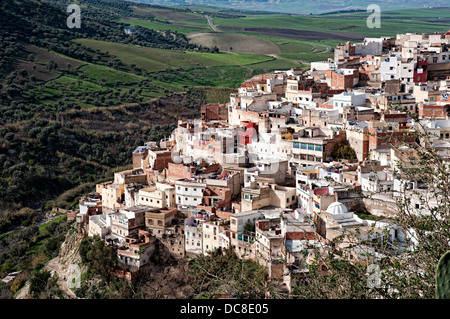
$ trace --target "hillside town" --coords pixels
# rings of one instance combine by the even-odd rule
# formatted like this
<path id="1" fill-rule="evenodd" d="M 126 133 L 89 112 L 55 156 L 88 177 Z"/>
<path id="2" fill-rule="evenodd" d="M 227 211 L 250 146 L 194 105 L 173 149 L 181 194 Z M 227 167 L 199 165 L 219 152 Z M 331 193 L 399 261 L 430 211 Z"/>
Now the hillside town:
<path id="1" fill-rule="evenodd" d="M 384 240 L 403 248 L 409 235 L 392 220 L 398 213 L 397 200 L 402 196 L 409 196 L 412 207 L 421 212 L 425 209 L 416 194 L 427 191 L 427 186 L 419 180 L 410 180 L 396 173 L 401 163 L 414 163 L 418 158 L 417 150 L 409 145 L 425 141 L 417 140 L 413 132 L 421 129 L 436 136 L 428 146 L 436 149 L 442 157 L 450 155 L 450 31 L 446 33 L 420 34 L 400 34 L 395 37 L 367 38 L 361 43 L 342 43 L 334 49 L 334 59 L 312 63 L 308 71 L 298 68 L 256 76 L 242 83 L 237 92 L 230 95 L 229 103 L 202 105 L 200 118 L 179 120 L 177 127 L 168 138 L 158 141 L 149 141 L 132 152 L 132 169 L 114 173 L 114 180 L 98 184 L 95 191 L 80 199 L 76 220 L 78 231 L 87 236 L 100 236 L 106 244 L 116 248 L 120 268 L 115 275 L 131 279 L 149 262 L 157 241 L 161 242 L 174 258 L 190 258 L 219 249 L 232 249 L 239 258 L 250 259 L 266 267 L 270 281 L 290 293 L 297 277 L 308 276 L 308 264 L 316 254 L 326 249 L 335 239 L 357 228 L 358 240 L 340 242 L 337 248 L 348 252 L 354 262 L 370 264 L 383 257 L 384 253 L 370 244 L 378 240 Z"/>

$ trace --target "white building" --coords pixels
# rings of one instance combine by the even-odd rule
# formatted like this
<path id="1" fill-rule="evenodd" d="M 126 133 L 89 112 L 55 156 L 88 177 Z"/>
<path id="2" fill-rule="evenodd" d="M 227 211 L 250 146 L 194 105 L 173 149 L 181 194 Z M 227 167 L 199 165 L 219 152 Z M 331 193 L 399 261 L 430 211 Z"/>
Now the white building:
<path id="1" fill-rule="evenodd" d="M 202 223 L 203 243 L 203 253 L 205 254 L 211 251 L 217 250 L 220 246 L 220 242 L 221 242 L 219 234 L 221 232 L 219 224 L 217 221 L 208 221 L 210 222 L 206 222 Z"/>
<path id="2" fill-rule="evenodd" d="M 257 140 L 253 140 L 252 143 L 248 144 L 247 147 L 248 155 L 250 163 L 254 163 L 259 160 L 280 160 L 278 159 L 286 160 L 292 157 L 292 143 L 281 138 L 281 135 L 278 133 L 260 133 Z"/>
<path id="3" fill-rule="evenodd" d="M 175 183 L 176 200 L 176 204 L 178 208 L 183 207 L 197 207 L 198 204 L 201 204 L 203 196 L 203 193 L 207 185 L 199 180 L 191 180 L 193 181 L 185 180 L 180 180 Z"/>
<path id="4" fill-rule="evenodd" d="M 327 61 L 323 61 L 311 62 L 311 66 L 310 69 L 313 70 L 318 71 L 335 70 L 336 68 L 336 63 L 330 59 Z"/>
<path id="5" fill-rule="evenodd" d="M 89 225 L 88 236 L 92 237 L 98 235 L 102 240 L 107 235 L 108 235 L 110 231 L 111 223 L 109 219 L 109 216 L 105 214 L 100 214 L 102 215 L 96 215 L 90 216 L 89 221 Z"/>
<path id="6" fill-rule="evenodd" d="M 185 249 L 187 253 L 202 254 L 203 252 L 203 227 L 201 222 L 194 217 L 190 217 L 185 220 Z"/>
<path id="7" fill-rule="evenodd" d="M 334 109 L 339 111 L 341 115 L 345 106 L 365 106 L 366 104 L 366 93 L 354 92 L 344 92 L 340 94 L 338 94 L 333 96 L 332 101 L 331 100 Z"/>
<path id="8" fill-rule="evenodd" d="M 138 195 L 138 204 L 140 205 L 152 207 L 157 208 L 172 207 L 176 207 L 176 200 L 175 187 L 168 184 L 162 183 L 156 183 L 156 186 L 149 187 L 140 189 Z"/>
<path id="9" fill-rule="evenodd" d="M 364 42 L 355 44 L 355 54 L 358 55 L 364 56 L 369 55 L 380 55 L 382 54 L 383 44 L 383 38 L 366 38 L 365 37 Z"/>
<path id="10" fill-rule="evenodd" d="M 397 73 L 397 78 L 402 82 L 400 83 L 407 85 L 409 83 L 407 93 L 410 89 L 412 90 L 413 89 L 414 77 L 415 61 L 411 59 L 412 60 L 404 61 L 400 60 L 398 64 Z"/>
<path id="11" fill-rule="evenodd" d="M 400 55 L 390 54 L 389 56 L 384 59 L 384 61 L 382 61 L 380 65 L 381 81 L 383 82 L 391 80 L 398 80 L 399 76 L 398 78 L 399 73 L 398 69 L 400 66 L 401 61 L 401 57 Z"/>
<path id="12" fill-rule="evenodd" d="M 385 169 L 382 171 L 372 172 L 364 174 L 359 174 L 360 179 L 359 182 L 363 191 L 379 193 L 382 192 L 389 192 L 393 191 L 394 187 L 394 173 Z"/>

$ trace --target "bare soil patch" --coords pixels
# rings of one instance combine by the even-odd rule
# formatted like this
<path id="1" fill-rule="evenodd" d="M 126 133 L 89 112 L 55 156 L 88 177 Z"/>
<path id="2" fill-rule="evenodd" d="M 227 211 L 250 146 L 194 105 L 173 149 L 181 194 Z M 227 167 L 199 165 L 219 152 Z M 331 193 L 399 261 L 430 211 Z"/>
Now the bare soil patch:
<path id="1" fill-rule="evenodd" d="M 45 65 L 48 61 L 52 60 L 56 62 L 58 66 L 58 69 L 67 70 L 69 65 L 72 69 L 77 68 L 82 65 L 85 65 L 82 62 L 69 58 L 58 55 L 33 45 L 26 45 L 25 48 L 26 51 L 35 55 L 35 63 L 41 64 Z"/>
<path id="2" fill-rule="evenodd" d="M 75 69 L 85 64 L 82 62 L 58 55 L 33 45 L 25 45 L 25 51 L 34 57 L 34 62 L 21 59 L 18 59 L 13 63 L 11 72 L 26 70 L 27 72 L 27 77 L 34 76 L 39 81 L 47 81 L 59 76 L 61 70 L 69 70 L 69 64 L 71 69 Z M 55 61 L 57 65 L 57 69 L 48 70 L 47 63 L 52 60 Z M 20 73 L 17 78 L 21 78 Z"/>
<path id="3" fill-rule="evenodd" d="M 266 40 L 240 34 L 220 33 L 194 33 L 187 36 L 191 39 L 191 42 L 197 44 L 209 47 L 217 46 L 220 51 L 230 51 L 231 47 L 233 52 L 241 52 L 255 54 L 275 54 L 281 52 L 278 46 L 271 42 Z"/>
<path id="4" fill-rule="evenodd" d="M 178 20 L 199 19 L 205 19 L 202 17 L 189 14 L 181 12 L 171 10 L 151 8 L 135 7 L 131 7 L 134 13 L 137 14 L 150 17 L 157 17 L 169 20 Z"/>

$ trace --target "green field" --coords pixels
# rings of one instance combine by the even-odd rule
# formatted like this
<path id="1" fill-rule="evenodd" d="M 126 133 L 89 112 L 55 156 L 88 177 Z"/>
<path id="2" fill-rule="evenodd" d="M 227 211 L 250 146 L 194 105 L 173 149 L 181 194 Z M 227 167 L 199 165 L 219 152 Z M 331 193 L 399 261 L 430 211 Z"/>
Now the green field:
<path id="1" fill-rule="evenodd" d="M 365 12 L 340 13 L 316 15 L 258 14 L 239 13 L 246 17 L 221 18 L 217 17 L 211 17 L 212 21 L 220 31 L 243 31 L 250 34 L 252 30 L 238 30 L 243 28 L 281 29 L 303 31 L 320 32 L 321 40 L 331 40 L 346 36 L 363 38 L 367 36 L 393 36 L 398 33 L 448 31 L 450 19 L 450 8 L 437 8 L 429 9 L 418 9 L 387 11 L 382 11 L 380 29 L 371 29 L 367 27 L 366 21 L 370 14 Z M 201 14 L 185 14 L 185 19 L 178 13 L 173 13 L 174 19 L 166 12 L 163 20 L 171 24 L 164 24 L 156 22 L 146 22 L 144 18 L 134 22 L 127 20 L 131 24 L 138 24 L 156 29 L 163 29 L 172 28 L 184 33 L 195 32 L 189 28 L 196 27 L 204 28 L 208 26 Z M 146 9 L 150 11 L 155 10 L 154 15 L 158 14 L 157 9 Z M 204 10 L 214 11 L 214 7 L 208 10 L 206 6 Z M 277 37 L 284 38 L 279 33 Z M 301 34 L 298 39 L 303 39 Z"/>
<path id="2" fill-rule="evenodd" d="M 348 36 L 357 39 L 365 37 L 388 36 L 406 32 L 423 32 L 446 31 L 450 17 L 450 10 L 401 10 L 382 13 L 382 29 L 367 29 L 366 21 L 368 14 L 364 12 L 303 16 L 280 14 L 255 14 L 239 13 L 246 17 L 221 18 L 212 16 L 211 19 L 220 32 L 213 32 L 203 14 L 177 11 L 172 9 L 134 7 L 133 11 L 139 15 L 131 17 L 120 17 L 120 22 L 157 30 L 173 30 L 184 34 L 195 43 L 208 47 L 217 46 L 221 50 L 218 54 L 187 51 L 168 50 L 87 39 L 79 39 L 73 40 L 91 49 L 103 52 L 108 51 L 111 57 L 119 59 L 125 66 L 120 70 L 106 66 L 105 63 L 86 63 L 78 69 L 87 76 L 82 79 L 66 72 L 37 89 L 32 90 L 27 94 L 38 95 L 42 101 L 51 101 L 57 103 L 63 101 L 76 103 L 83 108 L 101 106 L 106 97 L 111 98 L 111 94 L 106 90 L 116 90 L 114 94 L 131 95 L 140 87 L 139 83 L 147 79 L 151 79 L 151 85 L 147 85 L 139 90 L 139 96 L 145 100 L 169 93 L 182 91 L 189 87 L 238 87 L 242 81 L 257 74 L 295 67 L 309 68 L 310 61 L 323 61 L 333 57 L 332 48 L 344 41 L 340 37 Z M 146 71 L 146 75 L 132 71 L 135 67 Z M 86 91 L 95 92 L 97 97 L 86 95 Z M 116 85 L 120 83 L 120 91 Z"/>
<path id="3" fill-rule="evenodd" d="M 160 30 L 166 30 L 170 29 L 181 32 L 192 38 L 194 43 L 206 46 L 218 46 L 220 51 L 247 52 L 262 55 L 268 55 L 276 59 L 261 61 L 255 60 L 254 65 L 261 68 L 286 69 L 308 63 L 312 61 L 323 61 L 333 57 L 332 49 L 338 44 L 346 41 L 359 42 L 365 37 L 394 36 L 399 33 L 448 31 L 450 19 L 450 8 L 398 10 L 382 12 L 381 19 L 381 28 L 367 28 L 368 12 L 337 13 L 318 15 L 258 14 L 246 12 L 226 12 L 232 15 L 237 13 L 241 17 L 216 17 L 212 13 L 211 20 L 220 32 L 215 32 L 208 26 L 206 18 L 201 14 L 147 8 L 146 12 L 155 20 L 149 21 L 143 15 L 139 18 L 127 18 L 120 21 L 127 23 Z M 219 8 L 194 6 L 195 10 L 203 10 L 209 12 L 223 12 Z M 169 56 L 169 65 L 175 68 L 177 57 L 172 60 Z M 218 65 L 205 60 L 205 65 Z M 245 63 L 238 63 L 235 65 L 245 65 Z M 154 59 L 159 62 L 166 62 L 160 60 Z M 323 45 L 331 47 L 326 49 Z"/>
<path id="4" fill-rule="evenodd" d="M 108 51 L 111 56 L 120 59 L 123 64 L 120 70 L 108 66 L 103 63 L 86 63 L 78 68 L 78 75 L 63 71 L 59 76 L 25 92 L 25 96 L 37 98 L 36 103 L 72 104 L 84 109 L 100 106 L 109 106 L 113 104 L 141 101 L 147 101 L 170 93 L 183 91 L 188 87 L 237 87 L 246 79 L 269 68 L 289 68 L 296 63 L 283 58 L 277 59 L 269 56 L 241 53 L 208 53 L 159 49 L 85 39 L 74 40 L 92 49 L 104 52 Z M 140 68 L 146 71 L 146 75 L 133 73 L 133 67 Z"/>
<path id="5" fill-rule="evenodd" d="M 100 65 L 92 64 L 88 64 L 88 65 L 81 67 L 79 70 L 83 72 L 87 72 L 92 80 L 97 81 L 101 79 L 101 78 L 105 79 L 106 84 L 113 84 L 117 81 L 122 82 L 135 82 L 143 80 L 144 78 L 143 76 L 139 76 L 134 74 L 121 71 L 115 69 Z"/>
<path id="6" fill-rule="evenodd" d="M 106 51 L 128 64 L 134 64 L 148 72 L 153 72 L 162 71 L 171 68 L 191 68 L 220 66 L 245 65 L 259 63 L 271 60 L 271 58 L 266 56 L 256 55 L 241 53 L 237 54 L 225 53 L 221 53 L 215 54 L 211 53 L 189 52 L 151 48 L 122 44 L 86 39 L 79 39 L 75 41 L 96 50 Z"/>
<path id="7" fill-rule="evenodd" d="M 208 31 L 208 25 L 205 24 L 203 28 L 200 29 L 196 28 L 190 28 L 186 26 L 180 26 L 176 24 L 169 22 L 164 23 L 161 21 L 154 21 L 142 19 L 130 18 L 125 19 L 123 18 L 118 21 L 134 26 L 140 26 L 151 29 L 160 30 L 170 30 L 178 32 L 185 34 L 194 32 L 198 32 L 202 30 Z"/>
<path id="8" fill-rule="evenodd" d="M 433 11 L 435 17 L 440 15 L 447 23 L 441 23 L 435 18 L 431 21 L 425 17 L 407 18 L 406 12 L 402 11 L 398 16 L 393 13 L 385 13 L 381 15 L 381 28 L 377 29 L 371 29 L 367 27 L 367 22 L 368 14 L 361 14 L 353 16 L 334 15 L 328 16 L 314 16 L 310 17 L 277 15 L 249 16 L 244 18 L 234 19 L 212 18 L 213 22 L 220 30 L 226 26 L 283 29 L 330 32 L 340 31 L 344 36 L 348 32 L 360 34 L 362 37 L 369 36 L 392 36 L 398 33 L 415 32 L 423 32 L 444 31 L 448 30 L 448 19 L 450 16 L 449 12 L 440 12 Z"/>

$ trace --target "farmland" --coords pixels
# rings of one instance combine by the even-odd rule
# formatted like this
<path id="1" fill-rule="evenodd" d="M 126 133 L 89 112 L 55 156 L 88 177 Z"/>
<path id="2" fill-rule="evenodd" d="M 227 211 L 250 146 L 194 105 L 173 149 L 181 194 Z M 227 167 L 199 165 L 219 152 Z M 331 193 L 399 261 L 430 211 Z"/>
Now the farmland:
<path id="1" fill-rule="evenodd" d="M 234 54 L 224 53 L 214 54 L 210 53 L 190 52 L 149 48 L 145 48 L 137 46 L 128 45 L 84 39 L 79 39 L 75 41 L 81 43 L 94 49 L 98 49 L 106 51 L 128 64 L 135 64 L 149 72 L 161 71 L 170 68 L 188 68 L 203 67 L 252 64 L 268 61 L 271 58 L 265 56 L 248 54 Z"/>
<path id="2" fill-rule="evenodd" d="M 262 55 L 267 54 L 280 53 L 281 51 L 278 46 L 271 42 L 263 39 L 242 34 L 224 33 L 193 33 L 188 35 L 192 42 L 198 44 L 210 47 L 217 46 L 220 51 L 225 51 L 242 52 Z"/>
<path id="3" fill-rule="evenodd" d="M 170 12 L 158 8 L 144 10 L 147 16 L 151 16 L 152 20 L 146 20 L 145 16 L 129 18 L 122 17 L 120 21 L 124 23 L 162 30 L 174 30 L 185 34 L 194 43 L 205 46 L 217 46 L 221 52 L 243 52 L 269 56 L 274 59 L 263 61 L 255 60 L 254 66 L 263 69 L 284 69 L 301 66 L 308 68 L 307 64 L 312 61 L 321 61 L 332 57 L 332 50 L 326 49 L 326 46 L 333 48 L 339 43 L 345 41 L 359 42 L 365 37 L 394 36 L 398 33 L 415 32 L 420 29 L 424 32 L 446 31 L 450 15 L 449 8 L 433 9 L 419 9 L 388 11 L 382 13 L 381 20 L 381 28 L 368 29 L 366 21 L 370 13 L 364 12 L 337 13 L 316 15 L 290 15 L 278 13 L 256 13 L 249 11 L 236 11 L 204 6 L 193 6 L 190 13 L 190 7 L 184 7 L 186 12 L 174 11 Z M 209 14 L 212 22 L 219 32 L 214 32 L 208 25 L 204 14 Z M 226 12 L 228 16 L 224 17 L 219 14 Z"/>

